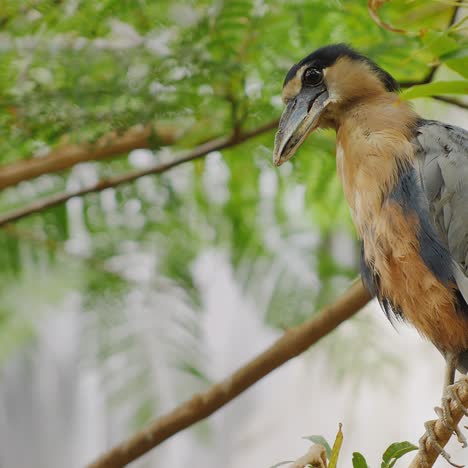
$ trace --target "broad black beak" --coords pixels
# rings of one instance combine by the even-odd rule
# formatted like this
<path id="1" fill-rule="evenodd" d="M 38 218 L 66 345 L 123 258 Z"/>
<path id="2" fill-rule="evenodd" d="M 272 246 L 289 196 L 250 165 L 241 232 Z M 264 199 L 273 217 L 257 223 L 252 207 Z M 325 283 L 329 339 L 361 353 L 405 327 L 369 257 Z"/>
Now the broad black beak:
<path id="1" fill-rule="evenodd" d="M 299 94 L 292 100 L 288 104 L 281 117 L 275 139 L 275 144 L 273 157 L 273 161 L 276 166 L 279 166 L 292 157 L 308 135 L 318 126 L 320 116 L 327 105 L 328 93 L 325 85 L 318 88 L 303 88 Z"/>

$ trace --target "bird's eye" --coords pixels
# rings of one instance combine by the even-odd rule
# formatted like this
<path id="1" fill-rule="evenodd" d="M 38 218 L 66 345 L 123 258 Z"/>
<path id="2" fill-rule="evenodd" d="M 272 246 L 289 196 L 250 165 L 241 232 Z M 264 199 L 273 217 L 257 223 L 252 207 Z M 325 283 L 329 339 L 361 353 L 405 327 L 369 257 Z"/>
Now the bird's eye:
<path id="1" fill-rule="evenodd" d="M 303 80 L 304 84 L 313 86 L 317 85 L 321 82 L 323 78 L 323 74 L 322 71 L 315 68 L 310 68 L 306 69 L 303 76 Z"/>

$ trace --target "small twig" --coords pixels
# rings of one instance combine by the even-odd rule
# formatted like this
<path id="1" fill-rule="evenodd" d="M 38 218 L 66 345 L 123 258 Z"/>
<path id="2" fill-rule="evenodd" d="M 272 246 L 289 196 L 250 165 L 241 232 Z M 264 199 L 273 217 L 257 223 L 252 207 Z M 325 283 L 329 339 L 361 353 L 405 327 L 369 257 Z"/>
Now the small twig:
<path id="1" fill-rule="evenodd" d="M 452 105 L 453 105 L 465 110 L 468 110 L 468 103 L 465 103 L 456 99 L 451 98 L 442 96 L 433 96 L 433 99 Z"/>
<path id="2" fill-rule="evenodd" d="M 36 201 L 22 208 L 10 212 L 0 217 L 0 226 L 17 221 L 25 217 L 42 211 L 61 204 L 75 197 L 79 197 L 131 182 L 139 178 L 149 175 L 161 174 L 173 168 L 182 164 L 206 156 L 209 152 L 217 151 L 235 146 L 249 139 L 271 130 L 277 126 L 279 121 L 275 120 L 253 130 L 232 136 L 219 138 L 208 142 L 186 153 L 182 156 L 168 163 L 157 165 L 147 169 L 133 171 L 106 179 L 86 188 L 70 192 L 64 192 L 55 194 Z"/>
<path id="3" fill-rule="evenodd" d="M 382 20 L 380 16 L 378 11 L 383 5 L 387 0 L 368 0 L 368 9 L 369 15 L 374 22 L 379 26 L 384 29 L 388 31 L 400 34 L 404 34 L 408 35 L 411 34 L 415 34 L 409 31 L 399 28 L 397 28 Z"/>
<path id="4" fill-rule="evenodd" d="M 391 32 L 412 36 L 420 35 L 422 32 L 410 31 L 395 27 L 385 22 L 379 15 L 379 10 L 388 0 L 368 0 L 368 11 L 371 18 L 374 22 L 382 28 Z M 460 2 L 453 3 L 454 7 L 449 23 L 447 28 L 450 28 L 455 22 L 458 11 L 461 5 L 462 7 L 464 2 L 460 1 Z"/>
<path id="5" fill-rule="evenodd" d="M 135 460 L 180 431 L 209 416 L 232 400 L 275 369 L 305 351 L 312 345 L 331 332 L 343 322 L 355 314 L 372 299 L 359 280 L 343 295 L 332 305 L 327 307 L 321 312 L 301 325 L 289 330 L 269 348 L 242 367 L 230 376 L 201 394 L 194 395 L 191 400 L 187 401 L 172 411 L 156 420 L 147 427 L 127 440 L 118 445 L 89 465 L 88 468 L 120 468 Z"/>

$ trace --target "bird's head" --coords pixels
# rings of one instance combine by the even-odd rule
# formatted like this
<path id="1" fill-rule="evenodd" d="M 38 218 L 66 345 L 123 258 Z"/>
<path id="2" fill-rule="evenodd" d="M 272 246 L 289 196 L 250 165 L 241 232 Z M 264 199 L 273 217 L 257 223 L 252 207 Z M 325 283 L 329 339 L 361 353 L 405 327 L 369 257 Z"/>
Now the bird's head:
<path id="1" fill-rule="evenodd" d="M 275 140 L 274 157 L 274 164 L 278 166 L 292 157 L 309 134 L 317 128 L 339 128 L 340 117 L 346 110 L 365 99 L 387 92 L 394 92 L 398 90 L 398 85 L 394 78 L 370 60 L 344 44 L 336 44 L 323 47 L 310 54 L 289 70 L 283 84 L 282 97 L 286 107 L 281 117 Z"/>

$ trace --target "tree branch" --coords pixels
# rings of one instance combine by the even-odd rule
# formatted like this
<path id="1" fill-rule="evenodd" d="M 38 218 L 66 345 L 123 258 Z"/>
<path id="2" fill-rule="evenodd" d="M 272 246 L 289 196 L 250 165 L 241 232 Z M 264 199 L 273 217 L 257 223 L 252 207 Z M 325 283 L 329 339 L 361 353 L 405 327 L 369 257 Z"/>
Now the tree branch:
<path id="1" fill-rule="evenodd" d="M 176 139 L 175 133 L 170 129 L 149 125 L 134 126 L 121 135 L 114 131 L 102 136 L 96 143 L 64 145 L 52 150 L 44 157 L 35 157 L 24 160 L 20 160 L 0 167 L 0 190 L 48 173 L 53 173 L 70 168 L 79 163 L 98 160 L 123 154 L 135 149 L 152 147 L 152 136 L 156 141 L 160 140 L 162 144 L 168 145 L 173 143 Z"/>
<path id="2" fill-rule="evenodd" d="M 440 62 L 439 64 L 435 65 L 432 66 L 426 76 L 421 79 L 422 80 L 404 81 L 400 81 L 399 84 L 400 88 L 404 89 L 407 88 L 418 85 L 426 84 L 431 83 L 437 70 L 440 66 Z"/>
<path id="3" fill-rule="evenodd" d="M 144 429 L 125 441 L 119 444 L 90 464 L 87 468 L 120 468 L 135 460 L 180 431 L 209 416 L 235 398 L 265 376 L 289 360 L 299 355 L 356 313 L 371 300 L 370 295 L 359 280 L 333 304 L 329 306 L 300 326 L 290 329 L 269 348 L 225 379 L 203 393 L 195 395 L 189 400 L 165 415 L 156 420 Z"/>
<path id="4" fill-rule="evenodd" d="M 243 142 L 275 128 L 278 124 L 278 120 L 274 120 L 266 124 L 253 130 L 235 135 L 230 137 L 223 137 L 213 140 L 201 145 L 193 150 L 188 152 L 182 156 L 168 163 L 157 165 L 147 169 L 133 171 L 106 179 L 86 188 L 70 192 L 63 192 L 46 197 L 32 203 L 24 207 L 10 212 L 0 217 L 0 226 L 16 221 L 30 215 L 61 204 L 74 197 L 81 196 L 111 188 L 133 181 L 144 176 L 158 174 L 165 172 L 179 165 L 205 156 L 212 151 L 217 151 L 238 145 Z"/>
<path id="5" fill-rule="evenodd" d="M 432 98 L 439 101 L 452 105 L 456 106 L 463 109 L 468 110 L 468 104 L 463 102 L 456 99 L 451 98 L 442 96 L 433 96 Z"/>
<path id="6" fill-rule="evenodd" d="M 425 466 L 423 455 L 421 449 L 420 449 L 410 465 L 409 468 L 432 467 L 439 455 L 430 442 L 426 438 L 425 449 L 427 463 Z M 444 423 L 439 419 L 435 421 L 434 432 L 438 442 L 443 448 L 447 444 L 452 435 L 452 431 L 446 427 Z M 458 424 L 464 415 L 464 413 L 457 403 L 453 399 L 450 403 L 450 411 L 453 418 L 454 424 Z M 468 382 L 465 377 L 465 380 L 461 380 L 458 393 L 460 400 L 465 407 L 468 407 Z"/>

